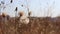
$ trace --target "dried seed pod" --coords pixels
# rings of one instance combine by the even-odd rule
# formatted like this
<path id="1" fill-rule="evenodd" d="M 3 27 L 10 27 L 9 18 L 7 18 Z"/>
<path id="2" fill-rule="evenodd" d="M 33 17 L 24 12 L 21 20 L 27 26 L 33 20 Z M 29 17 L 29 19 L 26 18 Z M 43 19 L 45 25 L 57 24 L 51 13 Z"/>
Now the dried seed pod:
<path id="1" fill-rule="evenodd" d="M 19 9 L 16 7 L 15 10 L 16 11 Z"/>
<path id="2" fill-rule="evenodd" d="M 13 1 L 14 0 L 9 1 L 12 3 Z"/>
<path id="3" fill-rule="evenodd" d="M 2 13 L 2 16 L 5 17 L 8 15 L 6 13 Z"/>
<path id="4" fill-rule="evenodd" d="M 20 17 L 24 15 L 24 12 L 19 12 Z"/>
<path id="5" fill-rule="evenodd" d="M 31 11 L 27 14 L 30 16 L 32 12 Z"/>

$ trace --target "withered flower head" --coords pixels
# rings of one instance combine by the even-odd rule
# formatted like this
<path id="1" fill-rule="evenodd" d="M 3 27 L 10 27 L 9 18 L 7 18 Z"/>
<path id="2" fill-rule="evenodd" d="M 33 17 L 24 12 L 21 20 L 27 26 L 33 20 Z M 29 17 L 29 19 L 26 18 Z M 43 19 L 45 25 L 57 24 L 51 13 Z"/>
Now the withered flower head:
<path id="1" fill-rule="evenodd" d="M 28 14 L 30 16 L 32 12 L 30 10 Z"/>
<path id="2" fill-rule="evenodd" d="M 2 15 L 3 17 L 7 16 L 7 14 L 3 12 Z"/>
<path id="3" fill-rule="evenodd" d="M 24 12 L 20 11 L 22 12 L 19 12 L 20 17 L 24 15 Z"/>

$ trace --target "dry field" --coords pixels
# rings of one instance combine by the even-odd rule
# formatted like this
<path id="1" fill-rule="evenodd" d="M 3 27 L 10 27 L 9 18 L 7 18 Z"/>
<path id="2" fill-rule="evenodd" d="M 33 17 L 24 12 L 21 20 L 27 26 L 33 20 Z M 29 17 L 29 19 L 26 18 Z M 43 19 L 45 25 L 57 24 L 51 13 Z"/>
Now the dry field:
<path id="1" fill-rule="evenodd" d="M 27 24 L 22 24 L 19 22 L 19 18 L 18 17 L 16 18 L 13 17 L 13 18 L 8 17 L 10 18 L 4 18 L 0 16 L 0 34 L 60 34 L 60 18 L 58 18 L 60 17 L 56 18 L 44 17 L 46 18 L 39 17 L 41 18 L 37 17 L 39 18 L 35 17 L 30 17 L 29 20 L 30 18 L 30 23 L 26 25 Z"/>

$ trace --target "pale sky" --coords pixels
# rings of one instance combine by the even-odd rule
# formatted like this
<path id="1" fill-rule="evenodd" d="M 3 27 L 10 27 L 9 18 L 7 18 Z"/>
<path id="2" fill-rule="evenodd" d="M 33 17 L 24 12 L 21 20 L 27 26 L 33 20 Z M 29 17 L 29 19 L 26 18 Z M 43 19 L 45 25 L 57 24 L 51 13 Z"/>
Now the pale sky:
<path id="1" fill-rule="evenodd" d="M 52 17 L 55 17 L 60 15 L 60 0 L 28 0 L 28 6 L 30 11 L 32 11 L 32 15 L 31 16 L 44 17 L 48 15 L 49 15 L 53 14 L 52 15 Z M 0 2 L 1 4 L 1 1 L 5 1 L 5 5 L 3 5 L 7 7 L 3 10 L 1 7 L 1 12 L 5 12 L 11 16 L 12 17 L 16 16 L 15 15 L 15 11 L 14 11 L 17 6 L 18 8 L 18 13 L 20 11 L 24 11 L 26 14 L 26 16 L 28 12 L 27 11 L 26 5 L 27 6 L 26 0 L 13 0 L 13 3 L 10 3 L 10 0 L 0 0 Z M 21 7 L 22 3 L 24 6 L 25 7 Z M 50 10 L 49 14 L 48 13 L 48 9 L 49 7 L 49 12 Z M 6 5 L 7 4 L 9 5 Z"/>

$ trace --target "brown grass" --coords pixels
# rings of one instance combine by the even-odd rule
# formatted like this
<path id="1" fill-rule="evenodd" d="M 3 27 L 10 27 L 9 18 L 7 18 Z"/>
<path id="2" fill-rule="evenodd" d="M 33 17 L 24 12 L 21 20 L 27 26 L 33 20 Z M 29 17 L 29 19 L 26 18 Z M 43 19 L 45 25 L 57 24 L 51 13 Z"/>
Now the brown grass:
<path id="1" fill-rule="evenodd" d="M 0 34 L 60 34 L 60 18 L 52 18 L 48 17 L 42 18 L 32 17 L 28 18 L 30 19 L 30 23 L 26 25 L 27 24 L 22 24 L 19 22 L 19 18 L 18 17 L 16 18 L 11 18 L 10 16 L 10 19 L 5 21 L 4 23 L 4 18 L 0 17 Z"/>

